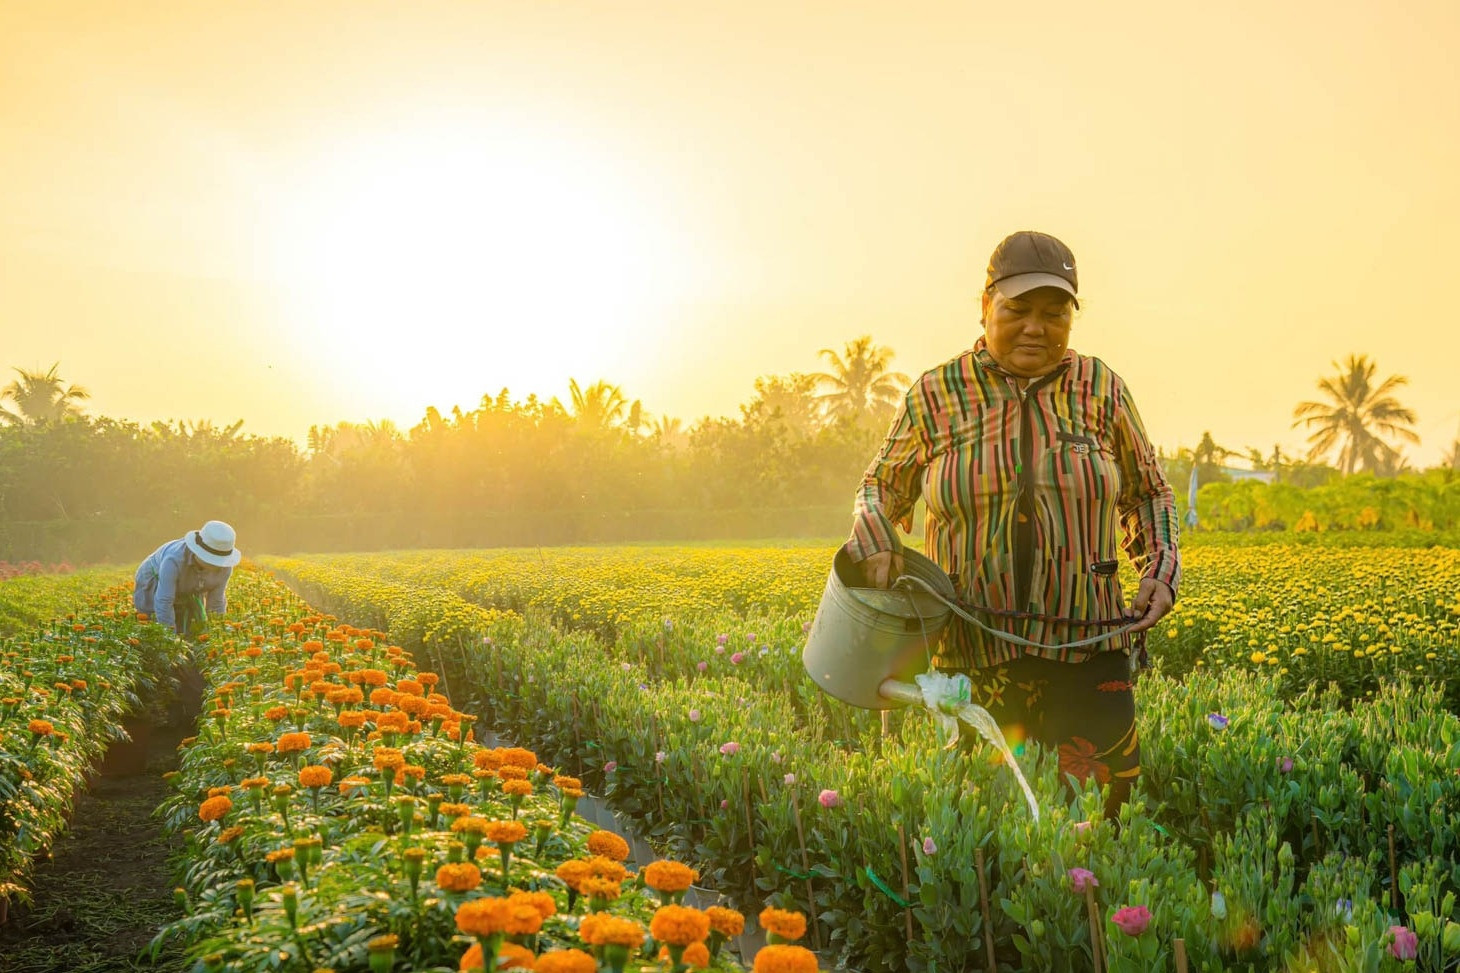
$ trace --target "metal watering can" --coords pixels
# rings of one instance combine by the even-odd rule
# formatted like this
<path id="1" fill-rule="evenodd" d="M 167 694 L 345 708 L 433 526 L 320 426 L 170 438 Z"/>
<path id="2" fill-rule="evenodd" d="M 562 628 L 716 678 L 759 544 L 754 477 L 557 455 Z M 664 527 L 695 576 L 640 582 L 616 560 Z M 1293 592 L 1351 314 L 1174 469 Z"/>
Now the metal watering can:
<path id="1" fill-rule="evenodd" d="M 890 709 L 921 701 L 921 695 L 911 681 L 929 668 L 932 651 L 950 621 L 956 591 L 946 573 L 927 557 L 911 549 L 903 550 L 903 574 L 918 580 L 934 592 L 909 588 L 880 589 L 863 586 L 860 570 L 843 547 L 838 550 L 803 651 L 803 663 L 809 675 L 823 691 L 844 702 L 868 709 Z"/>

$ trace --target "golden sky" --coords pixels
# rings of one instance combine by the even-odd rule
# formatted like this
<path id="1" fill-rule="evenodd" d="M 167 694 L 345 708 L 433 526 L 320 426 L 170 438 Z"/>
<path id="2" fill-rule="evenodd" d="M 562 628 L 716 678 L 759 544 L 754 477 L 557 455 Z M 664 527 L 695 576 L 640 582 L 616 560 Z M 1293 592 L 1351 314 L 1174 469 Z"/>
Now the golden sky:
<path id="1" fill-rule="evenodd" d="M 518 0 L 514 2 L 95 2 L 0 0 L 0 366 L 50 367 L 93 391 L 92 412 L 127 418 L 246 419 L 245 431 L 301 437 L 311 423 L 389 418 L 409 427 L 429 405 L 472 407 L 485 392 L 566 397 L 567 379 L 614 381 L 655 416 L 736 415 L 758 375 L 819 370 L 817 351 L 867 333 L 896 351 L 895 367 L 913 375 L 967 348 L 979 332 L 976 297 L 990 249 L 1010 230 L 1035 227 L 1062 237 L 1079 257 L 1083 307 L 1071 346 L 1104 359 L 1128 379 L 1155 442 L 1190 446 L 1208 429 L 1222 445 L 1298 448 L 1290 413 L 1334 360 L 1356 351 L 1411 379 L 1401 398 L 1419 413 L 1417 465 L 1432 464 L 1460 430 L 1454 281 L 1460 256 L 1460 2 L 1169 3 L 852 3 Z"/>

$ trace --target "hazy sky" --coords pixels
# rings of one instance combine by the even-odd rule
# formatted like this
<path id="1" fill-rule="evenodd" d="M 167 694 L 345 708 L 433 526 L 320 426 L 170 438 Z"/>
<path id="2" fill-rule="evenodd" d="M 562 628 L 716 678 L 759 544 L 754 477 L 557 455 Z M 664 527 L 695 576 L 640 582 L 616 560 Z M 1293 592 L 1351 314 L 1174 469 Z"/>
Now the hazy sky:
<path id="1" fill-rule="evenodd" d="M 1451 287 L 1460 257 L 1460 2 L 1011 3 L 579 2 L 81 2 L 0 0 L 0 366 L 50 367 L 93 391 L 92 412 L 123 418 L 246 419 L 245 431 L 301 437 L 311 423 L 389 418 L 412 426 L 428 405 L 473 407 L 485 392 L 566 397 L 567 379 L 614 381 L 655 416 L 736 415 L 758 375 L 820 370 L 817 350 L 867 333 L 896 351 L 895 367 L 913 375 L 967 348 L 979 332 L 976 298 L 990 249 L 1010 230 L 1035 227 L 1061 236 L 1079 257 L 1083 307 L 1071 345 L 1103 358 L 1128 379 L 1155 442 L 1192 446 L 1206 429 L 1224 446 L 1299 447 L 1290 414 L 1335 360 L 1356 351 L 1411 379 L 1401 398 L 1420 414 L 1417 465 L 1432 464 L 1460 430 L 1459 329 Z"/>

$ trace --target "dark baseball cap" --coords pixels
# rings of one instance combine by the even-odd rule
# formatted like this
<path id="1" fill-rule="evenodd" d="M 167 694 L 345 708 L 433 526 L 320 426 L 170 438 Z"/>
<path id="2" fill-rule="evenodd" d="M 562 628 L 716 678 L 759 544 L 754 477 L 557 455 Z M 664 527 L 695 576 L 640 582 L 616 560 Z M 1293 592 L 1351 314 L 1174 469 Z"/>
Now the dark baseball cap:
<path id="1" fill-rule="evenodd" d="M 990 258 L 987 275 L 986 287 L 995 287 L 1007 298 L 1013 298 L 1040 287 L 1056 287 L 1076 298 L 1078 288 L 1075 258 L 1071 250 L 1062 242 L 1049 234 L 1025 230 L 1008 235 L 996 248 Z"/>

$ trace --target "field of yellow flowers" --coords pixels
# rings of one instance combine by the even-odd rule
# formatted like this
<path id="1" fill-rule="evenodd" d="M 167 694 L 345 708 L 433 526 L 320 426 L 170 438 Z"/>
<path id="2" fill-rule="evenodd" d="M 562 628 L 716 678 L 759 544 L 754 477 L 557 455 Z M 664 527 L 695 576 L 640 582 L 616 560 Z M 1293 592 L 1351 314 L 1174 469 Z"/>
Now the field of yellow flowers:
<path id="1" fill-rule="evenodd" d="M 449 970 L 486 956 L 537 969 L 734 967 L 736 931 L 759 927 L 777 948 L 755 953 L 755 969 L 1168 969 L 1217 970 L 1449 970 L 1460 960 L 1460 724 L 1454 699 L 1460 559 L 1454 549 L 1193 544 L 1179 607 L 1150 639 L 1156 669 L 1138 682 L 1143 775 L 1118 821 L 1104 820 L 1094 785 L 1070 791 L 1053 757 L 1032 746 L 1018 758 L 1040 805 L 1035 819 L 1002 762 L 948 749 L 927 713 L 858 711 L 825 697 L 806 677 L 799 653 L 831 561 L 829 548 L 621 548 L 273 557 L 235 579 L 228 612 L 199 650 L 211 694 L 163 814 L 187 843 L 179 896 L 187 914 L 156 941 L 180 941 L 203 969 Z M 601 799 L 655 849 L 656 867 L 573 814 L 577 795 Z M 718 893 L 721 910 L 665 912 L 687 881 Z M 30 683 L 11 708 L 10 738 L 48 702 Z M 2 651 L 66 656 L 38 635 L 11 639 Z M 87 620 L 49 627 L 52 638 L 86 637 Z M 110 623 L 129 624 L 121 601 Z"/>
<path id="2" fill-rule="evenodd" d="M 1104 966 L 1171 962 L 1177 938 L 1195 969 L 1268 969 L 1281 962 L 1375 969 L 1402 962 L 1412 935 L 1422 967 L 1440 969 L 1460 956 L 1460 916 L 1453 915 L 1460 805 L 1454 689 L 1460 560 L 1453 549 L 1325 546 L 1198 546 L 1188 551 L 1182 603 L 1150 641 L 1158 671 L 1140 682 L 1144 783 L 1117 836 L 1106 834 L 1087 802 L 1066 802 L 1054 767 L 1037 750 L 1024 757 L 1048 815 L 1031 824 L 1006 778 L 977 761 L 940 762 L 937 738 L 912 714 L 896 714 L 888 736 L 877 716 L 826 701 L 799 668 L 799 649 L 829 568 L 829 549 L 633 548 L 351 555 L 270 561 L 271 568 L 318 602 L 365 613 L 393 631 L 396 620 L 468 688 L 487 721 L 573 768 L 664 845 L 696 862 L 740 902 L 778 896 L 806 907 L 838 963 L 919 970 L 971 964 L 988 939 L 1000 960 L 1040 967 L 1077 952 L 1093 965 L 1097 940 L 1069 892 L 1098 881 Z M 1113 919 L 1124 909 L 1145 909 L 1150 920 L 1136 935 Z M 966 906 L 987 897 L 996 904 L 987 917 Z"/>

